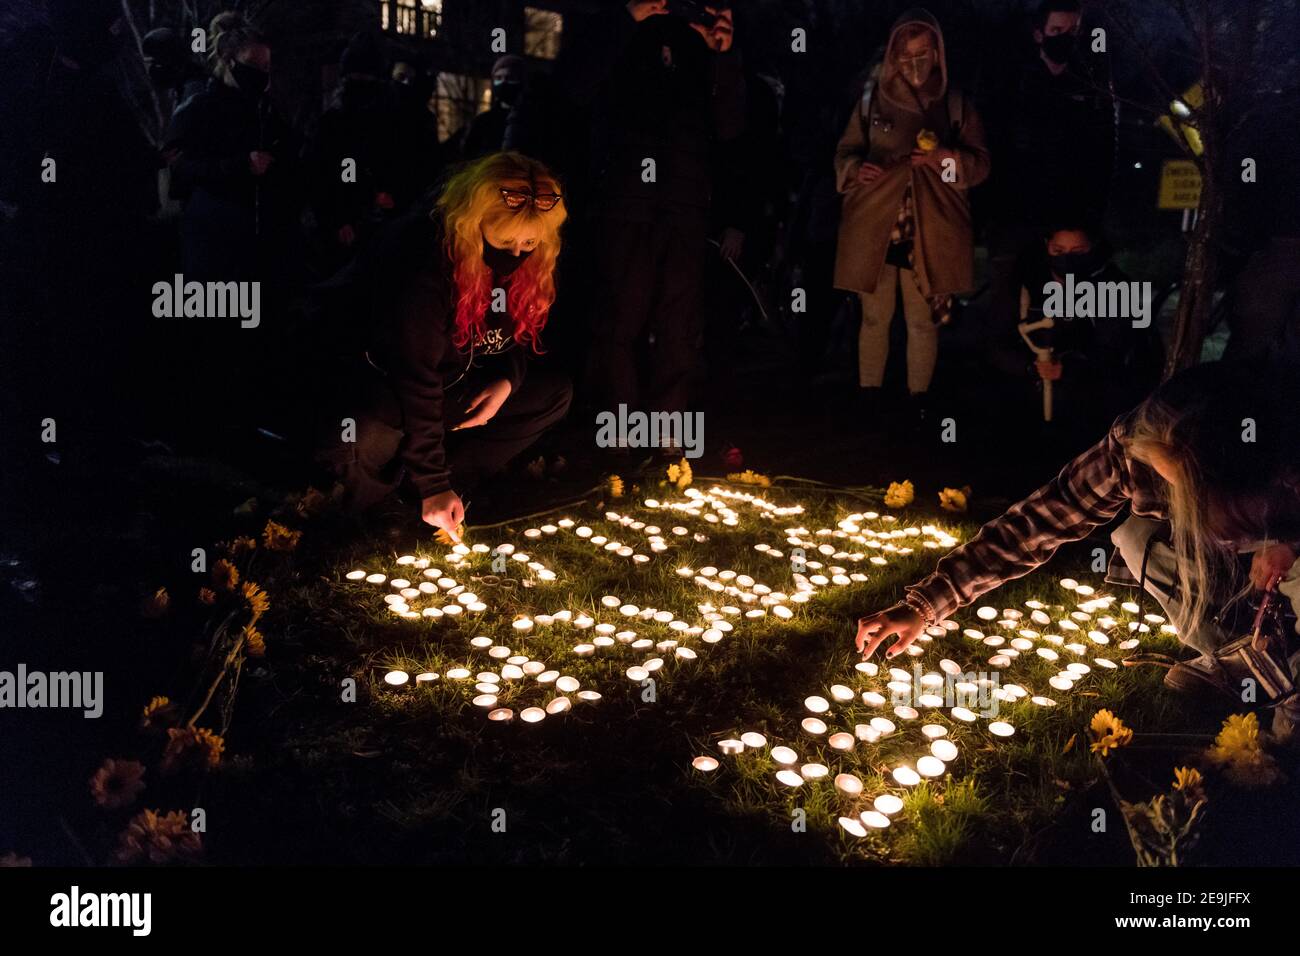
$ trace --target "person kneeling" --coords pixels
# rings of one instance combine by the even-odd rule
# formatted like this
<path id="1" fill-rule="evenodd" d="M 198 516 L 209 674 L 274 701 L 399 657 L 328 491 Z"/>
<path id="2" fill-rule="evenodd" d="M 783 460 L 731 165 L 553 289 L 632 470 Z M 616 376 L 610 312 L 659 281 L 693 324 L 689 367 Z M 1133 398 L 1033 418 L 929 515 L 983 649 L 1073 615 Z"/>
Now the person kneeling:
<path id="1" fill-rule="evenodd" d="M 976 537 L 940 560 L 933 574 L 908 588 L 903 603 L 858 620 L 857 648 L 869 657 L 889 636 L 898 636 L 885 655 L 900 655 L 924 631 L 989 591 L 1042 565 L 1065 543 L 1080 540 L 1128 507 L 1130 516 L 1111 534 L 1118 551 L 1107 579 L 1117 583 L 1143 583 L 1177 627 L 1178 639 L 1200 655 L 1167 671 L 1165 685 L 1180 691 L 1207 689 L 1240 696 L 1240 687 L 1231 687 L 1217 653 L 1237 635 L 1220 626 L 1221 613 L 1241 592 L 1276 590 L 1294 605 L 1300 600 L 1300 510 L 1300 388 L 1292 371 L 1278 366 L 1211 364 L 1188 370 L 1166 383 L 1150 398 L 1116 422 L 1102 440 L 1067 465 L 1056 478 L 984 526 Z M 1292 681 L 1300 659 L 1293 626 L 1282 637 Z M 1300 719 L 1300 702 L 1293 696 L 1277 709 L 1287 725 Z"/>
<path id="2" fill-rule="evenodd" d="M 330 418 L 335 434 L 320 455 L 344 484 L 345 504 L 356 511 L 376 504 L 405 482 L 421 498 L 421 519 L 455 536 L 466 511 L 460 495 L 501 469 L 567 413 L 573 391 L 567 379 L 549 370 L 529 367 L 527 352 L 538 352 L 538 337 L 555 297 L 554 275 L 565 212 L 557 179 L 541 163 L 516 153 L 497 153 L 476 161 L 450 179 L 430 215 L 396 226 L 368 252 L 375 297 L 372 325 L 363 332 L 361 355 L 353 357 L 339 416 Z"/>

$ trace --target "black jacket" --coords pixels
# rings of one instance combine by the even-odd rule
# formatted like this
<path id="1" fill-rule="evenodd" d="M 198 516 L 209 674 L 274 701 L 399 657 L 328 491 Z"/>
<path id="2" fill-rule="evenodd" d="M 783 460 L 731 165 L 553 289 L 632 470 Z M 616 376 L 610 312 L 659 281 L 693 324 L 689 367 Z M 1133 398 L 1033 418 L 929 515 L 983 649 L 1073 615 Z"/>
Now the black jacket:
<path id="1" fill-rule="evenodd" d="M 639 24 L 620 8 L 600 20 L 595 35 L 559 66 L 571 107 L 590 108 L 595 185 L 593 201 L 600 216 L 643 221 L 682 212 L 707 215 L 710 206 L 717 144 L 735 139 L 743 129 L 745 118 L 745 85 L 739 51 L 716 55 L 680 16 L 654 16 Z M 655 183 L 642 180 L 643 161 L 655 160 Z"/>
<path id="2" fill-rule="evenodd" d="M 527 364 L 526 348 L 513 342 L 514 321 L 506 314 L 487 313 L 487 341 L 479 341 L 462 351 L 454 345 L 455 293 L 451 262 L 444 249 L 442 225 L 423 212 L 408 215 L 382 231 L 367 253 L 367 286 L 373 290 L 371 321 L 361 340 L 368 360 L 385 376 L 400 402 L 405 436 L 401 456 L 410 480 L 422 498 L 451 489 L 451 478 L 445 453 L 446 417 L 444 410 L 446 395 L 474 370 L 475 382 L 506 378 L 516 394 L 524 380 Z"/>

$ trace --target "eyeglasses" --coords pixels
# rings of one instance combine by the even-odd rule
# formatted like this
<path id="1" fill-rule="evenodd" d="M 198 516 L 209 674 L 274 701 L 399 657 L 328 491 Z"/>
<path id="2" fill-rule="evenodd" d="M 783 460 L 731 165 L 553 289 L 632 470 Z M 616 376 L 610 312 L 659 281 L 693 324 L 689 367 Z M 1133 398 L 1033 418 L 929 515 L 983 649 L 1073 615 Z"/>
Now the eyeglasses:
<path id="1" fill-rule="evenodd" d="M 500 192 L 505 205 L 512 210 L 520 209 L 530 202 L 540 211 L 544 212 L 554 209 L 562 199 L 561 195 L 554 193 L 534 193 L 530 191 L 510 189 L 502 187 Z"/>

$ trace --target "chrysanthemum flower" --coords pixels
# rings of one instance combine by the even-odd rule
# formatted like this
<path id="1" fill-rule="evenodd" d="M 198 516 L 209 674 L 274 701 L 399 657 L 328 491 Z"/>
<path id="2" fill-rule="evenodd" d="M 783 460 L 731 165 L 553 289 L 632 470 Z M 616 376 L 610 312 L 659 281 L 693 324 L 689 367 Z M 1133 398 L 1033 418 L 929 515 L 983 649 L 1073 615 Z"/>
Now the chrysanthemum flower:
<path id="1" fill-rule="evenodd" d="M 147 862 L 157 865 L 191 861 L 198 857 L 202 849 L 200 836 L 191 829 L 185 811 L 175 811 L 165 814 L 158 810 L 145 810 L 133 818 L 119 837 L 119 845 L 116 855 L 118 862 L 128 864 Z"/>
<path id="2" fill-rule="evenodd" d="M 887 489 L 884 499 L 885 506 L 891 508 L 904 508 L 912 502 L 915 494 L 913 484 L 908 479 L 901 482 L 891 482 Z"/>
<path id="3" fill-rule="evenodd" d="M 115 760 L 110 758 L 105 760 L 103 764 L 90 779 L 90 787 L 94 800 L 98 805 L 107 809 L 119 809 L 131 805 L 145 786 L 144 780 L 145 766 L 137 761 Z"/>

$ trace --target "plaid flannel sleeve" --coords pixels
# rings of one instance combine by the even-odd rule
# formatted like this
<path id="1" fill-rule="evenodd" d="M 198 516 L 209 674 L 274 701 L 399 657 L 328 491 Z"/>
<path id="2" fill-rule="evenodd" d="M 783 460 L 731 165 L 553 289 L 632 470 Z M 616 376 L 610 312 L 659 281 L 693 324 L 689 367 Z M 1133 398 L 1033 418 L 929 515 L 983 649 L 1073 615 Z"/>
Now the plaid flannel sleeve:
<path id="1" fill-rule="evenodd" d="M 907 589 L 906 603 L 919 612 L 928 624 L 936 623 L 1005 582 L 1023 576 L 1046 562 L 1062 544 L 1086 537 L 1093 529 L 1114 519 L 1134 493 L 1133 464 L 1125 455 L 1120 440 L 1123 434 L 1123 420 L 1114 425 L 1105 438 L 1065 466 L 1056 478 L 984 526 L 974 539 L 944 557 L 930 576 Z"/>

